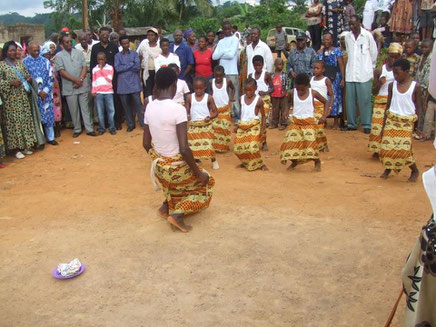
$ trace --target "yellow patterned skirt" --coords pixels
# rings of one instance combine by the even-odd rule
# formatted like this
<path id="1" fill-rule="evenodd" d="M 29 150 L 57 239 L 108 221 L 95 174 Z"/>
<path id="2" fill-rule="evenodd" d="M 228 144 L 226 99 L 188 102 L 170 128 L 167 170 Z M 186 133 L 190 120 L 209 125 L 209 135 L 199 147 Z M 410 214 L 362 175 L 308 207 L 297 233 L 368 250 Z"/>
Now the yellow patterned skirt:
<path id="1" fill-rule="evenodd" d="M 212 126 L 212 122 L 198 121 L 190 121 L 188 129 L 188 143 L 193 154 L 195 159 L 211 159 L 215 157 L 215 153 L 213 145 L 214 136 Z"/>
<path id="2" fill-rule="evenodd" d="M 240 121 L 238 127 L 234 143 L 234 152 L 246 169 L 250 171 L 256 170 L 261 168 L 264 164 L 261 155 L 260 151 L 261 129 L 261 123 L 259 119 L 254 119 L 247 122 Z"/>
<path id="3" fill-rule="evenodd" d="M 316 130 L 316 136 L 318 144 L 318 147 L 319 151 L 323 151 L 327 146 L 327 139 L 324 127 L 324 124 L 320 124 L 316 125 L 318 126 Z M 314 117 L 317 122 L 320 120 L 324 113 L 324 105 L 322 102 L 315 100 L 314 103 Z"/>
<path id="4" fill-rule="evenodd" d="M 265 113 L 265 118 L 266 124 L 269 124 L 271 121 L 272 107 L 271 98 L 268 94 L 267 96 L 262 97 L 264 111 Z M 260 139 L 261 144 L 262 144 L 266 143 L 267 139 L 267 136 L 266 131 L 265 129 L 265 133 L 261 135 L 261 141 Z"/>
<path id="5" fill-rule="evenodd" d="M 371 131 L 369 136 L 368 151 L 375 153 L 379 153 L 381 144 L 381 136 L 380 136 L 383 125 L 388 96 L 379 95 L 375 97 L 373 111 L 371 126 Z"/>
<path id="6" fill-rule="evenodd" d="M 152 180 L 158 190 L 159 189 L 156 180 L 156 177 L 162 189 L 169 207 L 169 215 L 182 214 L 186 215 L 193 214 L 209 206 L 212 197 L 215 181 L 213 177 L 209 175 L 209 181 L 207 185 L 201 185 L 198 179 L 180 154 L 170 158 L 159 155 L 153 148 L 149 153 L 153 161 L 151 175 Z M 200 168 L 203 171 L 207 173 L 204 169 Z"/>
<path id="7" fill-rule="evenodd" d="M 222 107 L 217 108 L 218 112 L 218 116 L 214 119 L 213 118 L 212 127 L 214 136 L 213 145 L 215 152 L 223 153 L 229 151 L 229 147 L 231 139 L 231 117 L 230 113 L 231 105 L 229 105 Z"/>
<path id="8" fill-rule="evenodd" d="M 403 168 L 413 165 L 415 162 L 412 149 L 412 138 L 414 123 L 417 119 L 417 115 L 407 116 L 401 116 L 388 111 L 379 154 L 380 159 L 385 169 L 393 170 L 398 173 Z"/>
<path id="9" fill-rule="evenodd" d="M 317 140 L 317 131 L 318 125 L 314 117 L 300 119 L 293 117 L 280 149 L 280 159 L 282 164 L 286 164 L 287 160 L 298 160 L 299 163 L 303 163 L 310 159 L 319 159 L 319 148 Z"/>

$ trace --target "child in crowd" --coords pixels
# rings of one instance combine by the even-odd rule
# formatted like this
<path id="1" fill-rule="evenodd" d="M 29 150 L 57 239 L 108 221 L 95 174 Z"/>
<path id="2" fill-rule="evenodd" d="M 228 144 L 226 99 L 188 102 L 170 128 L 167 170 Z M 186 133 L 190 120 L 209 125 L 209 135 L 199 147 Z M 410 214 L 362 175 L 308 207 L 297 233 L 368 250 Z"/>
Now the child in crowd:
<path id="1" fill-rule="evenodd" d="M 417 47 L 416 42 L 416 41 L 412 39 L 409 39 L 405 42 L 404 47 L 404 53 L 403 57 L 409 61 L 410 65 L 410 71 L 409 73 L 412 78 L 412 80 L 415 76 L 417 68 L 417 64 L 420 56 L 415 53 L 416 47 Z"/>
<path id="2" fill-rule="evenodd" d="M 408 182 L 416 182 L 418 178 L 419 173 L 412 150 L 412 135 L 415 121 L 418 120 L 418 127 L 419 125 L 421 108 L 421 88 L 411 77 L 409 73 L 410 67 L 410 62 L 404 58 L 396 60 L 393 66 L 393 72 L 395 81 L 389 85 L 387 106 L 389 109 L 385 111 L 385 120 L 383 124 L 381 146 L 379 156 L 385 170 L 380 177 L 386 179 L 393 169 L 397 173 L 407 166 L 412 170 Z"/>
<path id="3" fill-rule="evenodd" d="M 253 171 L 258 169 L 267 170 L 260 153 L 261 137 L 265 132 L 266 125 L 266 121 L 263 102 L 260 96 L 256 94 L 257 84 L 255 79 L 249 77 L 245 83 L 245 94 L 240 98 L 241 110 L 241 118 L 238 124 L 235 128 L 236 134 L 234 142 L 234 152 L 241 162 L 241 163 L 238 167 L 246 168 L 249 171 Z"/>
<path id="4" fill-rule="evenodd" d="M 272 110 L 272 121 L 268 128 L 274 129 L 279 126 L 279 130 L 284 130 L 288 123 L 288 117 L 289 109 L 287 99 L 287 94 L 289 87 L 289 81 L 287 73 L 283 72 L 284 62 L 280 57 L 275 60 L 275 71 L 272 80 L 274 89 L 271 94 Z"/>
<path id="5" fill-rule="evenodd" d="M 375 96 L 372 118 L 370 135 L 369 137 L 368 150 L 373 153 L 373 158 L 378 158 L 381 144 L 381 132 L 384 121 L 385 114 L 388 97 L 388 85 L 394 81 L 393 66 L 394 62 L 401 57 L 403 51 L 402 46 L 398 43 L 391 43 L 387 51 L 388 55 L 386 62 L 383 66 L 376 69 L 374 73 L 374 77 L 372 91 Z"/>
<path id="6" fill-rule="evenodd" d="M 313 160 L 315 169 L 317 172 L 321 171 L 321 162 L 319 158 L 319 153 L 318 144 L 316 136 L 316 131 L 319 124 L 324 124 L 328 114 L 328 103 L 326 99 L 317 92 L 310 88 L 310 77 L 306 74 L 302 73 L 297 75 L 295 79 L 295 88 L 290 91 L 289 96 L 289 100 L 293 106 L 293 115 L 291 125 L 290 125 L 280 149 L 280 155 L 281 163 L 284 164 L 289 160 L 293 163 L 287 169 L 292 170 L 299 164 L 307 162 L 309 160 Z M 315 118 L 314 100 L 316 99 L 324 104 L 324 111 L 322 116 L 317 122 Z"/>
<path id="7" fill-rule="evenodd" d="M 177 90 L 175 95 L 173 99 L 176 103 L 178 103 L 184 106 L 186 97 L 190 92 L 188 85 L 187 85 L 186 81 L 183 80 L 179 78 L 177 81 Z M 179 77 L 180 70 L 178 65 L 173 63 L 168 65 L 168 67 L 174 70 L 178 75 Z"/>
<path id="8" fill-rule="evenodd" d="M 176 64 L 179 68 L 180 66 L 180 60 L 177 54 L 175 53 L 171 53 L 169 49 L 170 47 L 170 42 L 168 39 L 164 38 L 160 40 L 160 42 L 161 54 L 157 55 L 154 59 L 155 71 L 157 72 L 160 68 L 165 67 L 169 67 L 170 64 Z"/>
<path id="9" fill-rule="evenodd" d="M 212 125 L 214 136 L 213 145 L 215 152 L 228 152 L 231 139 L 231 105 L 234 101 L 235 93 L 235 88 L 231 80 L 227 79 L 225 76 L 224 68 L 220 65 L 215 67 L 214 72 L 214 78 L 209 83 L 210 95 L 212 95 L 219 115 L 213 120 Z"/>
<path id="10" fill-rule="evenodd" d="M 352 16 L 356 14 L 355 9 L 352 4 L 352 0 L 346 0 L 345 2 L 346 4 L 344 10 L 344 28 L 347 32 L 348 31 L 350 30 L 349 26 L 349 22 Z"/>
<path id="11" fill-rule="evenodd" d="M 432 51 L 433 47 L 433 41 L 430 39 L 423 40 L 421 45 L 422 55 L 419 60 L 417 64 L 417 69 L 415 79 L 420 86 L 422 91 L 421 102 L 423 104 L 423 108 L 421 122 L 421 126 L 418 126 L 419 130 L 423 131 L 423 126 L 425 123 L 427 105 L 428 91 L 430 74 L 431 56 Z M 424 134 L 422 140 L 430 139 L 430 135 L 428 135 L 428 129 L 425 135 Z"/>
<path id="12" fill-rule="evenodd" d="M 409 39 L 414 40 L 415 42 L 416 47 L 415 49 L 415 53 L 420 56 L 422 55 L 422 50 L 420 49 L 421 43 L 420 36 L 418 32 L 411 32 L 409 35 Z"/>
<path id="13" fill-rule="evenodd" d="M 114 121 L 114 117 L 115 111 L 113 93 L 114 95 L 112 80 L 113 82 L 114 69 L 112 66 L 106 63 L 106 56 L 104 52 L 100 52 L 97 56 L 97 66 L 92 69 L 92 94 L 95 99 L 97 109 L 99 126 L 98 133 L 100 135 L 104 134 L 106 130 L 105 121 L 105 114 L 109 125 L 109 131 L 111 135 L 115 135 L 116 133 Z"/>
<path id="14" fill-rule="evenodd" d="M 195 93 L 187 95 L 186 108 L 188 115 L 189 122 L 188 135 L 188 142 L 195 158 L 198 162 L 202 159 L 210 159 L 212 162 L 212 169 L 220 169 L 215 157 L 215 152 L 213 146 L 214 135 L 212 129 L 212 121 L 218 114 L 213 97 L 209 95 L 205 92 L 207 85 L 207 79 L 201 76 L 195 77 L 193 85 Z"/>
<path id="15" fill-rule="evenodd" d="M 256 95 L 259 95 L 262 99 L 264 106 L 264 111 L 267 127 L 270 122 L 269 115 L 271 107 L 271 101 L 270 94 L 273 92 L 274 88 L 271 76 L 269 73 L 264 70 L 264 58 L 259 55 L 255 55 L 252 60 L 253 65 L 255 72 L 254 74 L 250 74 L 247 76 L 255 79 L 257 84 Z M 263 152 L 268 150 L 266 139 L 266 131 L 262 136 L 261 142 Z"/>
<path id="16" fill-rule="evenodd" d="M 332 83 L 330 79 L 324 76 L 325 68 L 325 64 L 323 60 L 319 60 L 314 63 L 313 71 L 315 75 L 311 78 L 310 85 L 311 89 L 319 93 L 328 103 L 328 110 L 327 117 L 330 113 L 334 102 L 334 95 L 333 90 Z M 329 152 L 326 134 L 324 128 L 324 123 L 319 123 L 316 131 L 316 135 L 318 146 L 319 151 L 325 152 Z M 314 118 L 318 123 L 323 116 L 324 112 L 324 105 L 321 101 L 314 100 Z"/>

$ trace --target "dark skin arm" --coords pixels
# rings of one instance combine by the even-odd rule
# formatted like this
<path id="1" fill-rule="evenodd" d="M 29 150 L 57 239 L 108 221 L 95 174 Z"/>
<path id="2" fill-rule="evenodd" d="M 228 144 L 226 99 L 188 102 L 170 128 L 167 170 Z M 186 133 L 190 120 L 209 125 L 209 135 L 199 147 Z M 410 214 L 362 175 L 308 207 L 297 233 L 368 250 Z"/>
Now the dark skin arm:
<path id="1" fill-rule="evenodd" d="M 183 77 L 185 77 L 189 75 L 191 73 L 193 66 L 192 64 L 188 64 L 184 72 Z"/>
<path id="2" fill-rule="evenodd" d="M 388 87 L 388 96 L 385 113 L 384 114 L 384 119 L 382 129 L 380 135 L 381 139 L 383 137 L 386 120 L 389 107 L 390 108 L 392 97 L 393 83 L 390 83 Z"/>
<path id="3" fill-rule="evenodd" d="M 74 84 L 74 88 L 78 88 L 82 86 L 83 85 L 83 81 L 86 76 L 87 71 L 87 67 L 85 66 L 83 67 L 80 75 L 79 78 L 76 78 L 69 74 L 66 70 L 62 70 L 59 72 L 62 77 L 73 82 Z"/>
<path id="4" fill-rule="evenodd" d="M 256 103 L 255 114 L 258 115 L 259 115 L 259 111 L 261 115 L 261 134 L 265 134 L 266 132 L 266 120 L 264 108 L 264 104 L 261 98 L 259 98 L 257 104 Z"/>
<path id="5" fill-rule="evenodd" d="M 328 103 L 328 111 L 327 116 L 330 115 L 331 110 L 334 102 L 334 95 L 333 91 L 332 84 L 331 80 L 328 77 L 326 80 L 326 83 L 328 91 L 329 98 Z"/>
<path id="6" fill-rule="evenodd" d="M 213 119 L 218 116 L 218 112 L 213 98 L 211 95 L 208 95 L 208 101 L 207 103 L 210 114 L 210 116 L 208 117 L 206 117 L 205 121 L 208 122 L 212 119 Z"/>
<path id="7" fill-rule="evenodd" d="M 213 86 L 212 88 L 213 84 L 212 85 L 213 81 L 214 80 L 209 80 L 208 84 L 209 82 L 209 94 L 213 96 Z"/>
<path id="8" fill-rule="evenodd" d="M 316 91 L 312 91 L 313 97 L 324 104 L 324 112 L 322 117 L 320 118 L 319 123 L 320 124 L 326 123 L 325 122 L 329 113 L 329 102 Z"/>
<path id="9" fill-rule="evenodd" d="M 265 92 L 261 91 L 260 90 L 259 95 L 263 97 L 264 96 L 269 95 L 273 92 L 274 88 L 272 79 L 271 74 L 270 75 L 267 71 L 265 74 L 265 82 L 268 86 L 268 91 Z"/>
<path id="10" fill-rule="evenodd" d="M 374 71 L 374 75 L 372 91 L 373 95 L 377 95 L 380 90 L 381 86 L 386 83 L 386 78 L 384 77 L 380 78 L 381 73 L 382 69 L 381 66 Z"/>
<path id="11" fill-rule="evenodd" d="M 294 89 L 291 89 L 288 93 L 288 106 L 283 114 L 283 116 L 282 118 L 286 121 L 288 121 L 289 117 L 289 115 L 290 107 L 293 106 L 293 101 Z"/>
<path id="12" fill-rule="evenodd" d="M 179 143 L 179 147 L 180 153 L 185 161 L 200 181 L 202 185 L 206 185 L 209 181 L 209 177 L 207 173 L 201 171 L 196 163 L 191 151 L 189 147 L 187 136 L 187 122 L 184 122 L 176 125 L 176 130 L 177 136 Z M 144 149 L 148 152 L 152 147 L 152 137 L 148 125 L 145 125 L 144 128 L 143 141 L 143 145 Z"/>
<path id="13" fill-rule="evenodd" d="M 228 89 L 227 91 L 230 96 L 230 102 L 235 102 L 235 88 L 231 80 L 227 79 L 227 89 Z M 229 91 L 230 88 L 230 93 Z"/>
<path id="14" fill-rule="evenodd" d="M 344 62 L 343 57 L 339 57 L 338 59 L 338 63 L 341 74 L 341 79 L 340 86 L 343 87 L 345 86 L 345 66 Z"/>
<path id="15" fill-rule="evenodd" d="M 191 100 L 191 98 L 192 94 L 187 94 L 186 97 L 185 107 L 187 112 L 188 117 L 188 121 L 189 121 L 191 117 L 190 116 Z"/>
<path id="16" fill-rule="evenodd" d="M 422 95 L 422 92 L 421 87 L 417 84 L 416 83 L 415 89 L 413 95 L 412 94 L 413 101 L 415 104 L 416 115 L 418 116 L 418 120 L 416 126 L 420 126 L 422 107 L 421 99 Z M 422 134 L 419 130 L 419 129 L 420 128 L 416 129 L 416 133 L 420 136 L 422 136 Z"/>

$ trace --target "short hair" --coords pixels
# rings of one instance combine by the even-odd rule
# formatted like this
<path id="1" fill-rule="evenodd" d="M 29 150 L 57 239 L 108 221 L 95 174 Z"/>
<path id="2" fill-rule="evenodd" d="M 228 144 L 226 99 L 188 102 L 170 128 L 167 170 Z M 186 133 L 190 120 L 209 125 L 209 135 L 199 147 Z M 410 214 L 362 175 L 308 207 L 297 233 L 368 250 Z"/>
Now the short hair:
<path id="1" fill-rule="evenodd" d="M 251 77 L 248 77 L 245 82 L 245 86 L 251 85 L 257 87 L 257 83 L 255 79 Z"/>
<path id="2" fill-rule="evenodd" d="M 99 33 L 102 33 L 104 31 L 108 31 L 106 32 L 111 33 L 112 29 L 106 26 L 104 26 L 99 29 Z"/>
<path id="3" fill-rule="evenodd" d="M 304 73 L 299 73 L 295 78 L 295 85 L 310 85 L 310 78 L 308 74 Z"/>
<path id="4" fill-rule="evenodd" d="M 123 35 L 119 37 L 119 43 L 121 44 L 122 41 L 126 39 L 129 40 L 129 37 L 127 35 Z"/>
<path id="5" fill-rule="evenodd" d="M 250 30 L 252 31 L 257 30 L 260 35 L 261 33 L 261 32 L 260 28 L 256 27 L 254 27 Z"/>
<path id="6" fill-rule="evenodd" d="M 211 30 L 210 30 L 208 31 L 207 31 L 206 35 L 210 34 L 208 33 L 213 33 L 215 37 L 215 32 Z"/>
<path id="7" fill-rule="evenodd" d="M 164 67 L 159 69 L 156 73 L 155 78 L 155 83 L 158 90 L 166 90 L 173 84 L 177 81 L 177 75 L 175 71 L 169 67 Z"/>
<path id="8" fill-rule="evenodd" d="M 222 28 L 224 28 L 224 26 L 228 26 L 232 27 L 232 26 L 230 22 L 231 21 L 225 20 L 222 24 Z"/>
<path id="9" fill-rule="evenodd" d="M 16 41 L 11 40 L 11 41 L 6 42 L 3 47 L 2 52 L 2 56 L 3 60 L 7 58 L 7 53 L 10 47 L 13 46 L 16 48 L 17 48 L 17 46 L 15 42 Z"/>
<path id="10" fill-rule="evenodd" d="M 325 62 L 322 60 L 317 60 L 313 63 L 315 64 L 319 64 L 323 66 L 324 68 L 325 66 Z"/>
<path id="11" fill-rule="evenodd" d="M 177 68 L 178 71 L 180 69 L 178 65 L 175 63 L 171 63 L 168 65 L 168 69 L 169 68 L 173 69 L 171 68 Z"/>
<path id="12" fill-rule="evenodd" d="M 359 22 L 361 22 L 362 21 L 360 16 L 358 15 L 352 15 L 350 19 L 350 20 L 354 18 L 356 20 Z"/>
<path id="13" fill-rule="evenodd" d="M 238 29 L 237 25 L 234 25 L 231 27 L 237 31 Z"/>
<path id="14" fill-rule="evenodd" d="M 194 85 L 197 82 L 202 82 L 206 87 L 207 85 L 207 79 L 205 77 L 201 76 L 196 76 L 193 81 Z"/>
<path id="15" fill-rule="evenodd" d="M 169 39 L 165 38 L 162 38 L 159 43 L 159 44 L 161 47 L 163 43 L 170 43 Z"/>
<path id="16" fill-rule="evenodd" d="M 78 36 L 79 40 L 81 38 L 85 38 L 86 36 L 85 32 L 81 31 L 82 32 L 79 32 L 77 36 Z"/>
<path id="17" fill-rule="evenodd" d="M 35 45 L 39 47 L 40 47 L 39 43 L 36 41 L 33 40 L 31 41 L 27 44 L 27 47 L 29 47 L 33 45 Z"/>
<path id="18" fill-rule="evenodd" d="M 431 47 L 433 44 L 433 40 L 428 38 L 427 38 L 423 40 L 422 39 L 421 45 L 425 43 L 426 44 L 427 44 Z"/>
<path id="19" fill-rule="evenodd" d="M 413 43 L 413 44 L 416 48 L 417 45 L 415 40 L 411 38 L 410 38 L 405 41 L 405 45 L 409 43 L 409 44 L 412 43 Z"/>
<path id="20" fill-rule="evenodd" d="M 263 64 L 264 64 L 264 58 L 260 55 L 255 55 L 252 60 L 252 62 L 253 64 L 257 62 L 259 62 Z"/>
<path id="21" fill-rule="evenodd" d="M 203 36 L 203 35 L 199 37 L 198 40 L 199 42 L 200 39 L 204 39 L 206 42 L 207 40 L 206 36 Z"/>
<path id="22" fill-rule="evenodd" d="M 401 70 L 405 71 L 409 71 L 410 69 L 410 63 L 407 59 L 403 58 L 396 60 L 393 65 L 393 67 L 397 67 L 401 68 Z"/>
<path id="23" fill-rule="evenodd" d="M 274 63 L 279 62 L 284 62 L 282 58 L 278 57 L 277 57 L 274 62 Z"/>
<path id="24" fill-rule="evenodd" d="M 60 34 L 59 41 L 61 44 L 62 44 L 65 37 L 72 36 L 67 32 L 63 32 Z"/>
<path id="25" fill-rule="evenodd" d="M 415 35 L 419 36 L 421 35 L 417 32 L 415 31 L 414 31 L 409 34 L 409 38 L 413 38 L 411 37 Z"/>
<path id="26" fill-rule="evenodd" d="M 101 52 L 103 51 L 99 52 L 98 51 L 97 58 L 100 56 L 102 56 L 106 58 L 106 56 L 105 52 Z"/>
<path id="27" fill-rule="evenodd" d="M 219 65 L 217 65 L 214 69 L 214 73 L 221 73 L 225 74 L 225 70 L 223 66 Z"/>

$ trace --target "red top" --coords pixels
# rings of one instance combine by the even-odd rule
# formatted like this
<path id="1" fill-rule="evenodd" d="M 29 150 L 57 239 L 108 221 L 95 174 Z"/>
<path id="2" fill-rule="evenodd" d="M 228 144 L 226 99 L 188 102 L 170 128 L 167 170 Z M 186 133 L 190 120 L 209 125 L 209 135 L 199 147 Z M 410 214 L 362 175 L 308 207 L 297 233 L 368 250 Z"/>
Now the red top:
<path id="1" fill-rule="evenodd" d="M 195 76 L 202 76 L 207 78 L 213 75 L 212 66 L 212 50 L 208 48 L 203 52 L 202 52 L 198 49 L 193 52 L 193 54 L 195 61 Z"/>
<path id="2" fill-rule="evenodd" d="M 281 76 L 279 73 L 278 75 L 274 74 L 273 79 L 273 83 L 274 89 L 271 95 L 273 97 L 282 97 L 282 85 Z"/>

